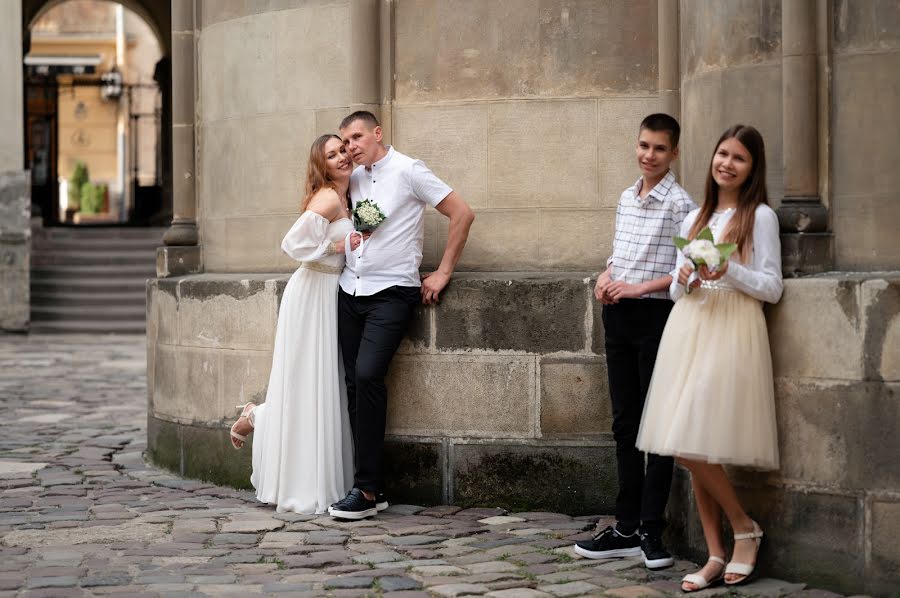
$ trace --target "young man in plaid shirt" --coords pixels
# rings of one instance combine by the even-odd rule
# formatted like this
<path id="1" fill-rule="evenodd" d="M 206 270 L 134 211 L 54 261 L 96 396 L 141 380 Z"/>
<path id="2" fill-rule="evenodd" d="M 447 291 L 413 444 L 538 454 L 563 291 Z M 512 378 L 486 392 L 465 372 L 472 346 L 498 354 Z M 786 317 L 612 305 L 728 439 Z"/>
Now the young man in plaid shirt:
<path id="1" fill-rule="evenodd" d="M 623 192 L 618 203 L 613 254 L 607 261 L 607 268 L 599 277 L 593 294 L 603 305 L 602 314 L 617 460 L 619 489 L 616 504 L 616 525 L 599 532 L 590 540 L 576 543 L 575 552 L 585 557 L 597 559 L 643 555 L 647 567 L 653 569 L 671 566 L 674 561 L 662 543 L 662 532 L 665 525 L 664 514 L 672 479 L 673 459 L 652 454 L 645 455 L 634 446 L 661 336 L 673 304 L 668 293 L 676 258 L 673 236 L 678 235 L 683 220 L 696 206 L 688 194 L 675 181 L 670 165 L 678 157 L 679 123 L 667 114 L 650 114 L 640 124 L 636 155 L 642 175 L 634 185 Z"/>

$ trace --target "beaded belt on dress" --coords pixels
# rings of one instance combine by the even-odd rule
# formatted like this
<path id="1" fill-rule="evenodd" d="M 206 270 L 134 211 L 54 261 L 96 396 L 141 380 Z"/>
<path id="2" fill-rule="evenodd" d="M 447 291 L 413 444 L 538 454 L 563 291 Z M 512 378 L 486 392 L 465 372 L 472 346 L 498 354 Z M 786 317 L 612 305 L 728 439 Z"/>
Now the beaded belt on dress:
<path id="1" fill-rule="evenodd" d="M 737 289 L 731 285 L 727 283 L 719 281 L 701 280 L 700 288 L 708 290 L 725 291 L 737 291 Z"/>
<path id="2" fill-rule="evenodd" d="M 301 262 L 300 267 L 323 273 L 332 274 L 341 274 L 343 268 L 341 267 L 328 265 L 318 262 Z"/>

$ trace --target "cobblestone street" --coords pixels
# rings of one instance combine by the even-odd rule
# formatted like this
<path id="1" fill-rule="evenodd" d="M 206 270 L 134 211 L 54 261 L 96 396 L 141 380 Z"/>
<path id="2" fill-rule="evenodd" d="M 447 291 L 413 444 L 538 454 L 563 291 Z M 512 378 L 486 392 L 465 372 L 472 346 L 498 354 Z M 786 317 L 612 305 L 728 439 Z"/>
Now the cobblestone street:
<path id="1" fill-rule="evenodd" d="M 395 505 L 371 520 L 352 523 L 335 521 L 328 517 L 276 514 L 273 507 L 257 504 L 250 493 L 179 478 L 144 463 L 146 405 L 144 337 L 138 336 L 6 336 L 0 336 L 0 405 L 4 419 L 0 439 L 0 596 L 76 596 L 110 594 L 136 596 L 235 596 L 248 594 L 312 596 L 456 596 L 529 597 L 602 595 L 622 597 L 681 595 L 678 580 L 696 565 L 680 560 L 670 569 L 650 573 L 639 559 L 593 561 L 577 558 L 570 549 L 574 541 L 588 537 L 598 517 L 572 517 L 553 513 L 509 513 L 489 506 L 473 509 Z M 761 579 L 739 590 L 740 595 L 828 597 L 835 595 L 772 579 Z M 697 595 L 727 594 L 721 587 Z"/>

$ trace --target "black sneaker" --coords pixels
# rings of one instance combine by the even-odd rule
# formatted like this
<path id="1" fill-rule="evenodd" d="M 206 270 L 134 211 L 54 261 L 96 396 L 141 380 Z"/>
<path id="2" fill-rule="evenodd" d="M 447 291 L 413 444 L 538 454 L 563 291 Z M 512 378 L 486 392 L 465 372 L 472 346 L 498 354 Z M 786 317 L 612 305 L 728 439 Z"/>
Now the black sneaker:
<path id="1" fill-rule="evenodd" d="M 649 532 L 644 532 L 640 538 L 640 548 L 646 567 L 650 569 L 659 569 L 669 567 L 674 564 L 674 560 L 670 553 L 666 550 L 663 544 L 661 534 Z"/>
<path id="2" fill-rule="evenodd" d="M 378 492 L 376 498 L 376 507 L 378 512 L 386 510 L 390 505 L 383 492 Z"/>
<path id="3" fill-rule="evenodd" d="M 364 495 L 362 491 L 357 488 L 353 488 L 344 499 L 332 505 L 329 509 L 329 515 L 338 518 L 354 520 L 359 520 L 376 515 L 378 511 L 376 501 L 367 499 Z"/>
<path id="4" fill-rule="evenodd" d="M 639 556 L 641 552 L 641 539 L 637 531 L 628 536 L 623 535 L 612 527 L 608 527 L 602 531 L 598 533 L 590 540 L 577 542 L 574 550 L 578 555 L 591 559 L 600 559 Z"/>

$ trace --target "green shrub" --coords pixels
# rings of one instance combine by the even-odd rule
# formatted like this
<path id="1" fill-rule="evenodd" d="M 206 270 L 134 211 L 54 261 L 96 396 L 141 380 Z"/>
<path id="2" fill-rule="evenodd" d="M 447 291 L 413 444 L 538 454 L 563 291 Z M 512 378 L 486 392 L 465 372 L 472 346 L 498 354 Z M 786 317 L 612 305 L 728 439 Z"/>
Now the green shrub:
<path id="1" fill-rule="evenodd" d="M 69 209 L 78 210 L 80 205 L 82 194 L 82 187 L 89 182 L 89 172 L 86 164 L 79 160 L 76 164 L 74 168 L 68 184 L 68 202 L 67 206 Z"/>
<path id="2" fill-rule="evenodd" d="M 104 198 L 107 188 L 106 184 L 96 184 L 87 182 L 81 187 L 80 206 L 80 213 L 93 214 L 100 213 L 103 208 Z"/>

